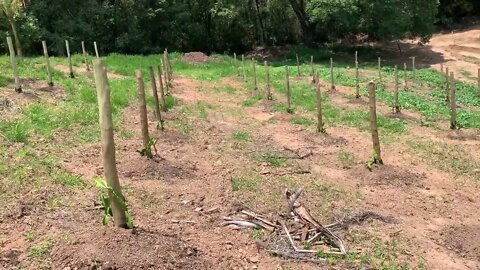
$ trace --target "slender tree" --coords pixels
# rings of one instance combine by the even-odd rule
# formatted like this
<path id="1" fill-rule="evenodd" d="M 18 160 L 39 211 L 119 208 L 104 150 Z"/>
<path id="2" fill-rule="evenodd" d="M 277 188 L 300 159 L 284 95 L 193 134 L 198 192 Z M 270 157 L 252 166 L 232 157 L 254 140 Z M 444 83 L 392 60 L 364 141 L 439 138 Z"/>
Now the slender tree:
<path id="1" fill-rule="evenodd" d="M 15 17 L 21 10 L 23 8 L 23 4 L 21 0 L 0 0 L 0 7 L 2 11 L 7 19 L 10 25 L 13 36 L 15 41 L 15 45 L 17 52 L 17 56 L 22 57 L 22 48 L 20 40 L 18 34 L 16 22 Z"/>

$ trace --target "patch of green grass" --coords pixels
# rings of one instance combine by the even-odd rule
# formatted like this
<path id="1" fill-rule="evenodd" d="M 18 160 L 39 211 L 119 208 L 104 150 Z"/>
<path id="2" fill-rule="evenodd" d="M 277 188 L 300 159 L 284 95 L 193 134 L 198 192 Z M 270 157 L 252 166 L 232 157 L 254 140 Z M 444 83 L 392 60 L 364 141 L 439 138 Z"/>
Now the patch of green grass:
<path id="1" fill-rule="evenodd" d="M 352 168 L 357 162 L 357 157 L 353 153 L 343 150 L 341 150 L 337 152 L 337 156 L 339 160 L 344 168 Z"/>
<path id="2" fill-rule="evenodd" d="M 120 130 L 120 137 L 124 138 L 125 139 L 130 139 L 134 137 L 134 132 L 130 130 Z"/>
<path id="3" fill-rule="evenodd" d="M 237 131 L 232 134 L 232 136 L 235 140 L 242 141 L 249 141 L 251 137 L 249 133 L 245 131 Z"/>
<path id="4" fill-rule="evenodd" d="M 286 158 L 275 153 L 269 152 L 268 153 L 262 154 L 258 154 L 254 155 L 254 159 L 260 162 L 264 162 L 273 167 L 281 167 L 285 165 L 286 163 Z"/>
<path id="5" fill-rule="evenodd" d="M 279 103 L 275 103 L 272 107 L 272 110 L 276 112 L 286 112 L 287 110 L 287 106 L 286 104 L 282 102 L 277 102 Z"/>
<path id="6" fill-rule="evenodd" d="M 52 173 L 52 177 L 55 183 L 70 187 L 81 187 L 85 186 L 85 182 L 79 177 L 67 172 L 61 171 L 56 171 Z"/>
<path id="7" fill-rule="evenodd" d="M 29 242 L 33 242 L 35 239 L 35 232 L 31 231 L 27 232 L 25 234 L 25 241 Z"/>
<path id="8" fill-rule="evenodd" d="M 264 97 L 263 95 L 259 93 L 255 93 L 255 94 L 251 96 L 242 102 L 242 105 L 246 107 L 250 107 L 255 105 L 258 101 L 262 100 Z"/>
<path id="9" fill-rule="evenodd" d="M 217 92 L 223 92 L 229 94 L 233 94 L 237 92 L 237 89 L 231 86 L 232 85 L 227 85 L 225 86 L 213 87 L 213 90 Z"/>
<path id="10" fill-rule="evenodd" d="M 255 228 L 255 229 L 252 230 L 252 238 L 258 240 L 262 240 L 264 237 L 263 230 Z"/>
<path id="11" fill-rule="evenodd" d="M 176 104 L 177 106 L 178 102 L 176 98 L 170 95 L 166 95 L 168 96 L 165 96 L 165 105 L 167 109 L 170 109 L 173 108 Z"/>
<path id="12" fill-rule="evenodd" d="M 299 117 L 294 117 L 296 118 L 292 118 L 289 122 L 293 124 L 300 125 L 309 126 L 317 124 L 315 123 L 317 122 L 309 118 Z"/>
<path id="13" fill-rule="evenodd" d="M 8 121 L 0 123 L 0 130 L 5 137 L 8 141 L 13 142 L 26 143 L 27 141 L 28 135 L 30 132 L 31 127 L 26 121 L 22 120 L 15 120 L 11 121 Z"/>
<path id="14" fill-rule="evenodd" d="M 241 191 L 257 192 L 259 191 L 258 182 L 257 184 L 258 178 L 253 175 L 249 174 L 244 174 L 246 175 L 237 176 L 230 179 L 232 190 L 232 191 L 236 192 Z"/>
<path id="15" fill-rule="evenodd" d="M 27 252 L 27 258 L 32 259 L 38 260 L 43 259 L 48 255 L 52 247 L 54 246 L 55 242 L 51 239 L 47 239 L 42 242 L 36 245 L 30 247 Z"/>

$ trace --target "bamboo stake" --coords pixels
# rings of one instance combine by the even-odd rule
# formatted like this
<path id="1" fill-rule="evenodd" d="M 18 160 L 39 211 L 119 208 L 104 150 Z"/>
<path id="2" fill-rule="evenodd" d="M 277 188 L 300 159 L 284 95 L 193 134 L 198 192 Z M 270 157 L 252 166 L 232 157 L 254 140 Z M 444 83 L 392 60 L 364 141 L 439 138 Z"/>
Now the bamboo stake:
<path id="1" fill-rule="evenodd" d="M 298 76 L 300 77 L 301 76 L 300 67 L 300 63 L 298 54 L 296 54 L 297 68 Z"/>
<path id="2" fill-rule="evenodd" d="M 99 58 L 99 54 L 98 50 L 97 43 L 98 42 L 94 41 L 94 48 L 97 60 Z"/>
<path id="3" fill-rule="evenodd" d="M 75 77 L 73 71 L 72 61 L 71 56 L 69 44 L 69 41 L 67 40 L 65 40 L 65 42 L 67 54 L 68 61 L 70 74 L 69 73 L 70 78 L 74 78 Z"/>
<path id="4" fill-rule="evenodd" d="M 126 214 L 126 210 L 119 200 L 124 200 L 120 184 L 118 178 L 118 173 L 116 165 L 115 148 L 110 98 L 110 91 L 105 64 L 104 60 L 96 60 L 93 64 L 99 110 L 99 119 L 101 135 L 103 164 L 106 181 L 111 190 L 109 190 L 109 199 L 112 210 L 114 225 L 121 228 L 128 228 Z"/>
<path id="5" fill-rule="evenodd" d="M 289 75 L 289 71 L 288 66 L 285 66 L 285 85 L 286 89 L 287 103 L 287 111 L 288 113 L 292 113 L 293 111 L 291 107 L 291 94 L 290 90 Z"/>
<path id="6" fill-rule="evenodd" d="M 404 63 L 404 91 L 407 91 L 408 89 L 407 73 L 407 65 L 408 64 Z"/>
<path id="7" fill-rule="evenodd" d="M 164 128 L 163 125 L 163 121 L 161 112 L 160 107 L 158 95 L 156 83 L 154 70 L 153 66 L 149 66 L 150 81 L 151 79 L 152 94 L 154 102 L 155 110 L 155 115 L 157 122 L 157 128 L 161 130 L 165 129 Z"/>
<path id="8" fill-rule="evenodd" d="M 381 157 L 381 153 L 379 137 L 377 124 L 376 103 L 375 93 L 376 87 L 375 83 L 372 81 L 368 84 L 369 95 L 369 99 L 370 121 L 370 125 L 372 137 L 373 147 L 373 162 L 376 164 L 383 164 L 382 158 Z"/>
<path id="9" fill-rule="evenodd" d="M 161 96 L 160 94 L 161 107 L 164 112 L 165 112 L 169 109 L 166 107 L 165 96 L 163 84 L 162 75 L 162 69 L 161 65 L 158 65 L 158 76 L 160 92 Z"/>
<path id="10" fill-rule="evenodd" d="M 450 103 L 450 81 L 449 77 L 450 77 L 449 69 L 450 68 L 446 67 L 446 73 L 443 75 L 445 75 L 446 85 L 445 90 L 446 88 L 446 102 L 449 103 Z"/>
<path id="11" fill-rule="evenodd" d="M 381 59 L 382 58 L 378 57 L 378 69 L 379 83 L 383 82 L 382 81 L 382 77 L 381 66 Z"/>
<path id="12" fill-rule="evenodd" d="M 52 77 L 52 72 L 49 60 L 48 50 L 47 46 L 46 41 L 42 41 L 43 50 L 48 74 L 48 85 L 52 87 L 54 85 Z"/>
<path id="13" fill-rule="evenodd" d="M 450 129 L 456 129 L 457 127 L 456 114 L 457 116 L 456 107 L 455 87 L 455 85 L 454 72 L 450 72 L 450 106 L 451 112 Z"/>
<path id="14" fill-rule="evenodd" d="M 256 63 L 254 58 L 252 58 L 253 66 L 253 74 L 254 86 L 254 90 L 257 90 L 258 89 L 257 84 L 257 80 L 256 67 Z"/>
<path id="15" fill-rule="evenodd" d="M 317 132 L 320 133 L 325 133 L 325 129 L 324 127 L 322 111 L 321 94 L 321 86 L 318 79 L 319 77 L 318 73 L 316 76 L 317 77 L 316 90 L 316 95 L 317 115 Z"/>
<path id="16" fill-rule="evenodd" d="M 334 74 L 333 63 L 333 58 L 330 58 L 330 65 L 331 81 L 331 89 L 334 90 L 335 90 Z"/>
<path id="17" fill-rule="evenodd" d="M 143 143 L 144 149 L 147 149 L 150 140 L 148 126 L 147 112 L 146 105 L 144 86 L 144 82 L 143 80 L 142 73 L 140 70 L 136 70 L 135 73 L 138 85 L 139 110 L 140 114 L 140 122 L 142 134 Z"/>
<path id="18" fill-rule="evenodd" d="M 243 53 L 242 56 L 242 62 L 243 78 L 246 83 L 247 81 L 246 70 L 245 65 L 245 61 Z"/>
<path id="19" fill-rule="evenodd" d="M 356 91 L 355 96 L 357 99 L 360 98 L 360 94 L 359 77 L 359 68 L 358 57 L 358 53 L 356 50 L 355 54 L 355 58 L 356 74 Z"/>
<path id="20" fill-rule="evenodd" d="M 399 95 L 399 83 L 398 68 L 396 64 L 395 66 L 395 84 L 394 101 L 394 112 L 396 113 L 400 113 Z"/>
<path id="21" fill-rule="evenodd" d="M 84 61 L 86 65 L 86 70 L 89 71 L 90 71 L 90 70 L 87 54 L 85 47 L 84 41 L 81 42 L 81 43 L 83 55 L 84 57 Z"/>
<path id="22" fill-rule="evenodd" d="M 15 84 L 15 92 L 20 93 L 22 92 L 22 86 L 21 86 L 17 68 L 17 63 L 15 55 L 15 50 L 13 45 L 12 38 L 9 36 L 7 36 L 7 41 L 9 49 L 10 59 L 11 64 L 14 78 Z"/>
<path id="23" fill-rule="evenodd" d="M 273 98 L 271 93 L 270 76 L 269 70 L 269 66 L 267 61 L 264 61 L 265 68 L 266 74 L 267 91 L 267 100 L 272 100 Z"/>

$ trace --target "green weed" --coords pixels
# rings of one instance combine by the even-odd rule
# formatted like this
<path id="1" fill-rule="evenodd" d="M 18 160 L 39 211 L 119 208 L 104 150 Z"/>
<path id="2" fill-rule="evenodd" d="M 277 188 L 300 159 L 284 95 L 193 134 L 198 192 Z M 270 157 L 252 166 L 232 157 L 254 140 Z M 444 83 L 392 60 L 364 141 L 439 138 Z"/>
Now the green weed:
<path id="1" fill-rule="evenodd" d="M 239 176 L 233 177 L 230 179 L 232 190 L 232 191 L 236 192 L 239 191 L 243 191 L 258 192 L 259 188 L 257 183 L 258 179 L 252 175 L 248 174 L 247 174 Z"/>
<path id="2" fill-rule="evenodd" d="M 237 131 L 232 134 L 232 136 L 235 140 L 242 141 L 249 141 L 250 139 L 250 134 L 248 132 L 244 131 Z"/>

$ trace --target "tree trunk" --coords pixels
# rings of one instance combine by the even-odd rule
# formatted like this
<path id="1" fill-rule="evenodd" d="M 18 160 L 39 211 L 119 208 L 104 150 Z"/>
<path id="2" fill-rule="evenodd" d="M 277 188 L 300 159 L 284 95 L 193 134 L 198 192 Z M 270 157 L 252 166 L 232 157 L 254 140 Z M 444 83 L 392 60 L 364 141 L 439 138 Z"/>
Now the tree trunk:
<path id="1" fill-rule="evenodd" d="M 255 4 L 255 6 L 259 23 L 260 29 L 260 42 L 263 46 L 265 43 L 265 39 L 266 41 L 264 26 L 263 20 L 260 12 L 260 8 L 259 5 L 258 0 L 254 0 Z"/>
<path id="2" fill-rule="evenodd" d="M 375 83 L 371 82 L 368 84 L 369 96 L 369 100 L 370 120 L 370 124 L 373 146 L 373 162 L 376 164 L 383 164 L 382 157 L 381 159 L 381 154 L 379 138 L 377 123 L 376 105 L 376 101 L 375 92 L 376 88 Z"/>
<path id="3" fill-rule="evenodd" d="M 155 110 L 155 115 L 157 122 L 157 128 L 161 130 L 163 130 L 163 121 L 161 113 L 158 95 L 155 77 L 153 65 L 149 67 L 150 81 L 151 79 L 152 94 L 154 102 Z"/>
<path id="4" fill-rule="evenodd" d="M 150 140 L 148 126 L 147 112 L 145 96 L 144 83 L 142 73 L 139 69 L 135 71 L 135 76 L 137 80 L 138 86 L 139 109 L 140 117 L 140 121 L 143 143 L 144 149 L 147 149 Z"/>
<path id="5" fill-rule="evenodd" d="M 9 19 L 9 20 L 12 30 L 13 35 L 15 40 L 15 44 L 17 52 L 17 55 L 20 59 L 22 56 L 22 48 L 21 43 L 18 36 L 15 19 L 13 18 Z"/>
<path id="6" fill-rule="evenodd" d="M 299 22 L 300 26 L 301 27 L 303 36 L 303 40 L 306 44 L 310 44 L 313 40 L 313 36 L 315 28 L 315 25 L 310 22 L 307 14 L 305 8 L 305 0 L 289 0 L 289 1 L 294 12 Z"/>

